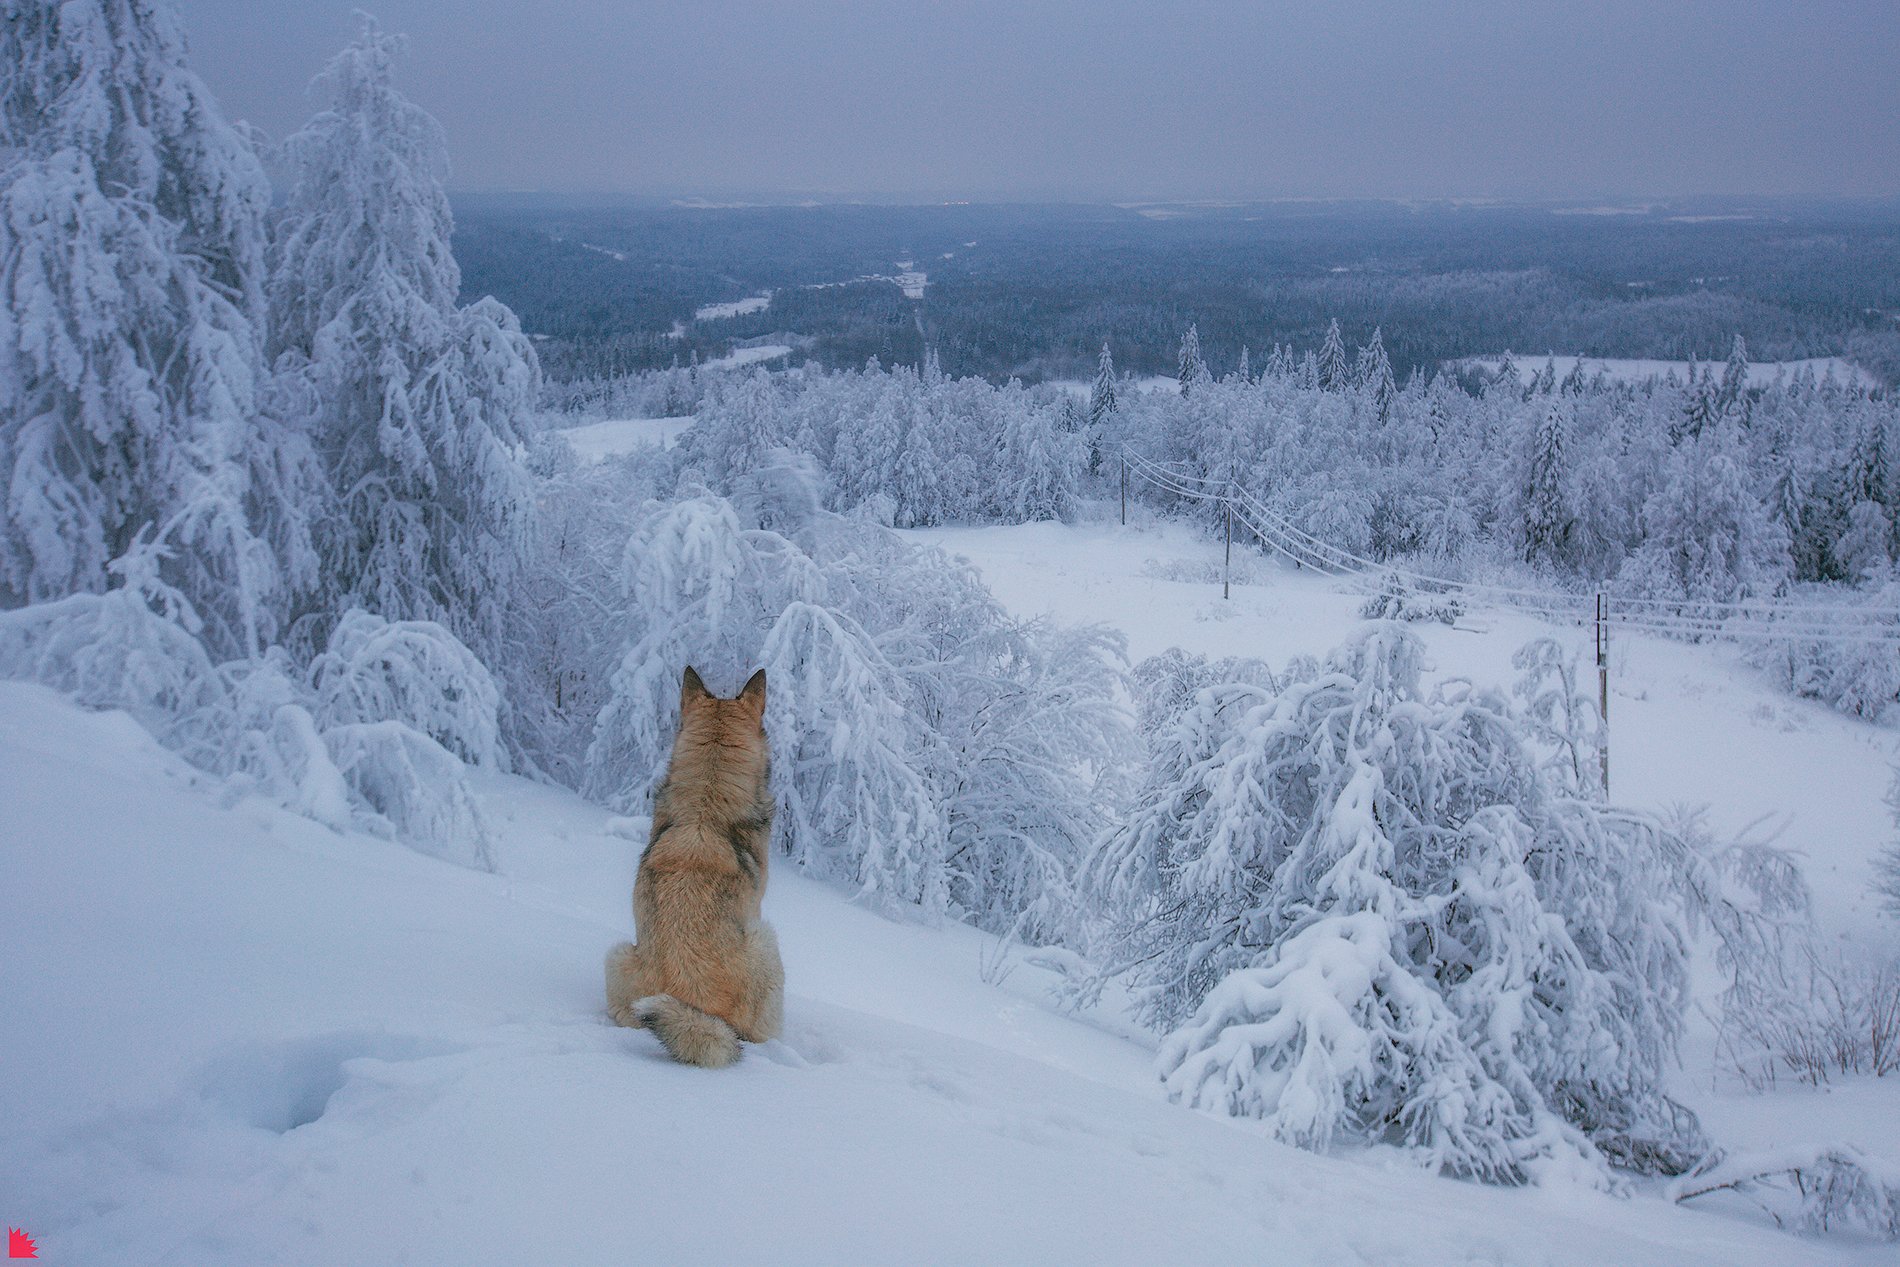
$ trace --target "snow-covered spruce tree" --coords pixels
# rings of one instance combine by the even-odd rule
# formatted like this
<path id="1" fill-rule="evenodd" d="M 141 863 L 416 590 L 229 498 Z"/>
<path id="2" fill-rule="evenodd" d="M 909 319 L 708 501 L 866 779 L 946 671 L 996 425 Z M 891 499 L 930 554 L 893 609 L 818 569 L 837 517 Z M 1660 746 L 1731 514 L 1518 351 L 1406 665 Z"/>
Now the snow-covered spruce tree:
<path id="1" fill-rule="evenodd" d="M 331 62 L 316 84 L 328 104 L 282 147 L 291 183 L 275 226 L 270 255 L 271 344 L 280 393 L 301 407 L 339 504 L 320 532 L 326 590 L 309 614 L 320 627 L 354 604 L 396 620 L 439 620 L 489 663 L 500 664 L 505 609 L 520 568 L 530 521 L 527 479 L 516 453 L 522 419 L 534 403 L 539 373 L 531 347 L 509 310 L 491 299 L 458 309 L 459 272 L 450 251 L 451 214 L 442 183 L 447 161 L 439 125 L 393 87 L 393 67 L 403 45 L 365 17 L 359 37 Z"/>
<path id="2" fill-rule="evenodd" d="M 1355 368 L 1355 377 L 1361 390 L 1367 393 L 1371 400 L 1377 421 L 1383 426 L 1391 419 L 1393 402 L 1398 392 L 1389 358 L 1383 345 L 1382 330 L 1375 328 L 1370 343 L 1361 349 Z"/>
<path id="3" fill-rule="evenodd" d="M 1527 562 L 1559 565 L 1567 561 L 1567 549 L 1574 518 L 1568 485 L 1569 479 L 1565 451 L 1567 430 L 1566 403 L 1553 399 L 1543 411 L 1542 422 L 1526 438 L 1522 453 L 1520 483 L 1522 490 L 1520 524 L 1523 557 Z"/>
<path id="4" fill-rule="evenodd" d="M 1207 380 L 1210 376 L 1201 354 L 1197 325 L 1190 324 L 1181 341 L 1178 356 L 1177 376 L 1181 395 L 1188 396 L 1196 386 Z"/>
<path id="5" fill-rule="evenodd" d="M 1351 383 L 1344 342 L 1336 319 L 1329 322 L 1328 329 L 1317 359 L 1318 390 L 1333 392 L 1342 391 Z"/>
<path id="6" fill-rule="evenodd" d="M 1891 572 L 1893 560 L 1889 551 L 1893 531 L 1892 522 L 1885 507 L 1879 502 L 1870 499 L 1857 502 L 1848 509 L 1845 529 L 1829 548 L 1833 563 L 1841 574 L 1854 581 L 1878 582 Z"/>
<path id="7" fill-rule="evenodd" d="M 730 493 L 762 467 L 770 454 L 784 443 L 781 427 L 784 409 L 776 397 L 771 375 L 761 368 L 748 372 L 720 377 L 708 388 L 694 425 L 682 433 L 674 455 L 679 466 L 706 485 Z"/>
<path id="8" fill-rule="evenodd" d="M 150 532 L 161 582 L 186 601 L 180 615 L 218 655 L 247 654 L 274 635 L 288 591 L 311 584 L 314 564 L 305 521 L 315 482 L 307 444 L 259 412 L 264 230 L 269 191 L 256 158 L 184 62 L 184 41 L 172 13 L 146 0 L 6 0 L 0 32 L 0 379 L 0 479 L 8 490 L 0 517 L 0 606 L 106 588 L 109 563 Z"/>
<path id="9" fill-rule="evenodd" d="M 1117 405 L 1115 372 L 1109 344 L 1104 340 L 1098 361 L 1097 374 L 1091 390 L 1089 409 L 1089 421 L 1092 428 L 1099 432 L 1107 415 L 1115 412 Z"/>
<path id="10" fill-rule="evenodd" d="M 860 507 L 879 495 L 887 496 L 910 423 L 911 405 L 909 376 L 900 373 L 874 376 L 867 370 L 865 386 L 872 393 L 870 407 L 853 418 L 840 421 L 832 465 L 834 505 L 840 509 Z"/>
<path id="11" fill-rule="evenodd" d="M 1068 518 L 1076 497 L 1075 483 L 1085 464 L 1084 440 L 1078 434 L 1060 429 L 1055 411 L 1039 403 L 1020 399 L 1020 394 L 1009 412 L 1009 424 L 1003 438 L 1002 484 L 997 491 L 1002 515 L 1006 520 L 1031 521 Z"/>
<path id="12" fill-rule="evenodd" d="M 1754 493 L 1734 455 L 1746 451 L 1730 426 L 1712 426 L 1701 434 L 1684 440 L 1669 458 L 1665 481 L 1644 507 L 1645 540 L 1621 569 L 1620 581 L 1640 593 L 1660 598 L 1721 602 L 1773 592 L 1790 574 L 1789 544 L 1775 520 Z"/>
<path id="13" fill-rule="evenodd" d="M 1539 757 L 1507 700 L 1460 684 L 1427 694 L 1419 684 L 1421 643 L 1402 627 L 1380 622 L 1276 693 L 1251 684 L 1205 687 L 1157 746 L 1133 812 L 1089 860 L 1084 883 L 1114 922 L 1104 959 L 1135 988 L 1140 1018 L 1167 1033 L 1157 1063 L 1171 1095 L 1189 1105 L 1264 1118 L 1283 1140 L 1315 1148 L 1341 1137 L 1403 1145 L 1445 1171 L 1514 1183 L 1565 1170 L 1609 1184 L 1611 1163 L 1678 1172 L 1703 1150 L 1694 1119 L 1662 1096 L 1660 1078 L 1678 1038 L 1687 991 L 1687 941 L 1693 903 L 1683 892 L 1684 847 L 1653 820 L 1599 806 Z"/>
<path id="14" fill-rule="evenodd" d="M 1752 412 L 1752 400 L 1748 388 L 1749 363 L 1743 336 L 1738 332 L 1733 339 L 1730 355 L 1726 363 L 1715 397 L 1715 406 L 1720 413 L 1744 427 L 1748 425 Z"/>
<path id="15" fill-rule="evenodd" d="M 756 666 L 768 673 L 767 732 L 774 749 L 775 839 L 780 849 L 812 873 L 850 883 L 888 909 L 955 915 L 998 930 L 1052 931 L 1072 917 L 1068 882 L 1082 845 L 1102 825 L 1095 780 L 1124 754 L 1128 724 L 1115 705 L 1117 649 L 1098 632 L 1063 633 L 1011 623 L 971 573 L 874 525 L 811 510 L 803 523 L 782 515 L 779 532 L 746 525 L 729 502 L 704 495 L 651 507 L 627 545 L 625 571 L 628 642 L 588 754 L 586 790 L 624 809 L 639 810 L 663 772 L 675 722 L 681 669 L 692 663 L 715 690 L 734 690 Z"/>

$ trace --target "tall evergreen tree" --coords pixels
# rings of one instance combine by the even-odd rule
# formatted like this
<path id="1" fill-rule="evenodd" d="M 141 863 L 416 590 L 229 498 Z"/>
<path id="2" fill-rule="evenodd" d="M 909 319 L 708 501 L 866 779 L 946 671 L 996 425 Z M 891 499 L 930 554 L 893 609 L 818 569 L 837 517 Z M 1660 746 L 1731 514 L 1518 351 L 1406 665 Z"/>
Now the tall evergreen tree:
<path id="1" fill-rule="evenodd" d="M 1531 394 L 1540 395 L 1550 395 L 1556 391 L 1557 379 L 1553 353 L 1547 357 L 1546 365 L 1535 377 L 1531 386 Z"/>
<path id="2" fill-rule="evenodd" d="M 1709 428 L 1720 414 L 1714 389 L 1706 375 L 1698 377 L 1692 368 L 1689 383 L 1686 387 L 1679 421 L 1671 426 L 1671 440 L 1678 443 L 1685 438 L 1698 438 Z"/>
<path id="3" fill-rule="evenodd" d="M 267 183 L 253 153 L 185 63 L 183 37 L 171 12 L 144 0 L 5 0 L 0 35 L 0 365 L 0 477 L 8 490 L 0 516 L 0 602 L 9 605 L 107 587 L 107 566 L 146 535 L 158 545 L 156 581 L 187 601 L 213 654 L 243 654 L 270 638 L 285 589 L 309 582 L 313 562 L 303 519 L 310 468 L 300 439 L 257 415 Z"/>
<path id="4" fill-rule="evenodd" d="M 1179 352 L 1177 376 L 1180 384 L 1180 391 L 1183 396 L 1189 395 L 1193 388 L 1207 379 L 1209 375 L 1201 356 L 1197 325 L 1190 324 L 1182 339 Z"/>
<path id="5" fill-rule="evenodd" d="M 286 398 L 301 400 L 340 505 L 320 536 L 330 586 L 319 622 L 357 604 L 393 619 L 438 619 L 487 659 L 497 652 L 506 600 L 522 559 L 530 511 L 525 474 L 516 456 L 522 422 L 539 389 L 536 359 L 511 312 L 492 299 L 457 308 L 460 275 L 449 246 L 453 220 L 442 184 L 447 164 L 440 126 L 393 87 L 393 69 L 403 44 L 365 17 L 359 37 L 331 62 L 317 84 L 328 105 L 283 146 L 292 180 L 272 244 L 272 346 Z"/>
<path id="6" fill-rule="evenodd" d="M 1382 425 L 1389 421 L 1393 402 L 1398 393 L 1390 361 L 1383 344 L 1381 329 L 1375 328 L 1370 343 L 1360 351 L 1356 371 L 1361 389 L 1369 394 L 1373 400 L 1376 416 Z"/>
<path id="7" fill-rule="evenodd" d="M 1326 391 L 1340 391 L 1345 389 L 1349 381 L 1345 349 L 1338 322 L 1335 318 L 1330 323 L 1318 357 L 1317 368 L 1319 389 Z"/>
<path id="8" fill-rule="evenodd" d="M 1715 398 L 1716 409 L 1744 424 L 1748 422 L 1752 404 L 1747 388 L 1749 365 L 1743 336 L 1738 332 L 1733 339 L 1730 355 L 1726 363 Z"/>
<path id="9" fill-rule="evenodd" d="M 1547 407 L 1529 445 L 1525 467 L 1522 530 L 1523 556 L 1528 562 L 1559 562 L 1574 520 L 1567 491 L 1566 429 L 1565 406 L 1554 401 Z"/>
<path id="10" fill-rule="evenodd" d="M 1092 427 L 1099 431 L 1107 415 L 1117 411 L 1117 402 L 1114 367 L 1109 344 L 1104 340 L 1098 361 L 1098 370 L 1092 389 L 1089 410 L 1089 421 Z"/>

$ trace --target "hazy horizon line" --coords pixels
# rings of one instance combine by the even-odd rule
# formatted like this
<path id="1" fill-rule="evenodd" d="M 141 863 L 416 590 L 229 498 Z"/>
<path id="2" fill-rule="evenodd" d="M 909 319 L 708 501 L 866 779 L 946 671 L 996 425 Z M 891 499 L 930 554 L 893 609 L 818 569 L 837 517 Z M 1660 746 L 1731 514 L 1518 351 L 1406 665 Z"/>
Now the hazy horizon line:
<path id="1" fill-rule="evenodd" d="M 690 190 L 462 185 L 450 181 L 445 187 L 451 196 L 590 199 L 662 203 L 685 208 L 726 209 L 839 205 L 936 206 L 1084 206 L 1128 209 L 1143 207 L 1230 207 L 1313 204 L 1429 204 L 1477 207 L 1575 208 L 1579 214 L 1637 215 L 1686 203 L 1900 204 L 1900 191 L 1885 193 L 1710 192 L 1665 194 L 1614 192 L 1569 195 L 1461 194 L 1312 194 L 1255 195 L 1035 193 L 971 193 L 960 197 L 932 191 L 771 189 Z"/>

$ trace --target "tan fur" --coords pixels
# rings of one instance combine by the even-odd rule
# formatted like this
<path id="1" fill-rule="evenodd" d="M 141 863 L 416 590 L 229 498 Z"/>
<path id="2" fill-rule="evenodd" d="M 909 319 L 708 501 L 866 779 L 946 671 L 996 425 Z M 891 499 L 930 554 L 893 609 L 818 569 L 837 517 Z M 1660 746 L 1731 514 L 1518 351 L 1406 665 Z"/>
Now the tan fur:
<path id="1" fill-rule="evenodd" d="M 738 1040 L 761 1042 L 779 1035 L 782 1025 L 783 974 L 774 933 L 761 917 L 773 807 L 769 787 L 769 753 L 763 728 L 766 676 L 759 670 L 734 700 L 719 700 L 707 691 L 691 666 L 683 676 L 680 723 L 667 774 L 656 799 L 650 839 L 638 869 L 632 897 L 638 942 L 619 944 L 606 957 L 608 1015 L 619 1025 L 651 1028 L 676 1060 L 718 1068 L 738 1058 Z"/>

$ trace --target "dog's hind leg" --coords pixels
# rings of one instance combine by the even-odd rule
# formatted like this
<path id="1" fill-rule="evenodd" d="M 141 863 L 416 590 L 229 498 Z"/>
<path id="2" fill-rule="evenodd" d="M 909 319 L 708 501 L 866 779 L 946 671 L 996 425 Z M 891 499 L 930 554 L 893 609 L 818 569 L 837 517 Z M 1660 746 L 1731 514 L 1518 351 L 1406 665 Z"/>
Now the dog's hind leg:
<path id="1" fill-rule="evenodd" d="M 624 942 L 613 947 L 608 953 L 605 964 L 605 979 L 608 1014 L 616 1025 L 638 1028 L 644 1026 L 633 1006 L 637 1001 L 654 992 L 647 988 L 639 949 L 634 943 Z"/>
<path id="2" fill-rule="evenodd" d="M 769 924 L 759 920 L 747 933 L 745 945 L 747 987 L 739 1013 L 731 1022 L 741 1038 L 751 1042 L 762 1042 L 778 1037 L 782 1031 L 784 974 L 775 933 Z"/>

